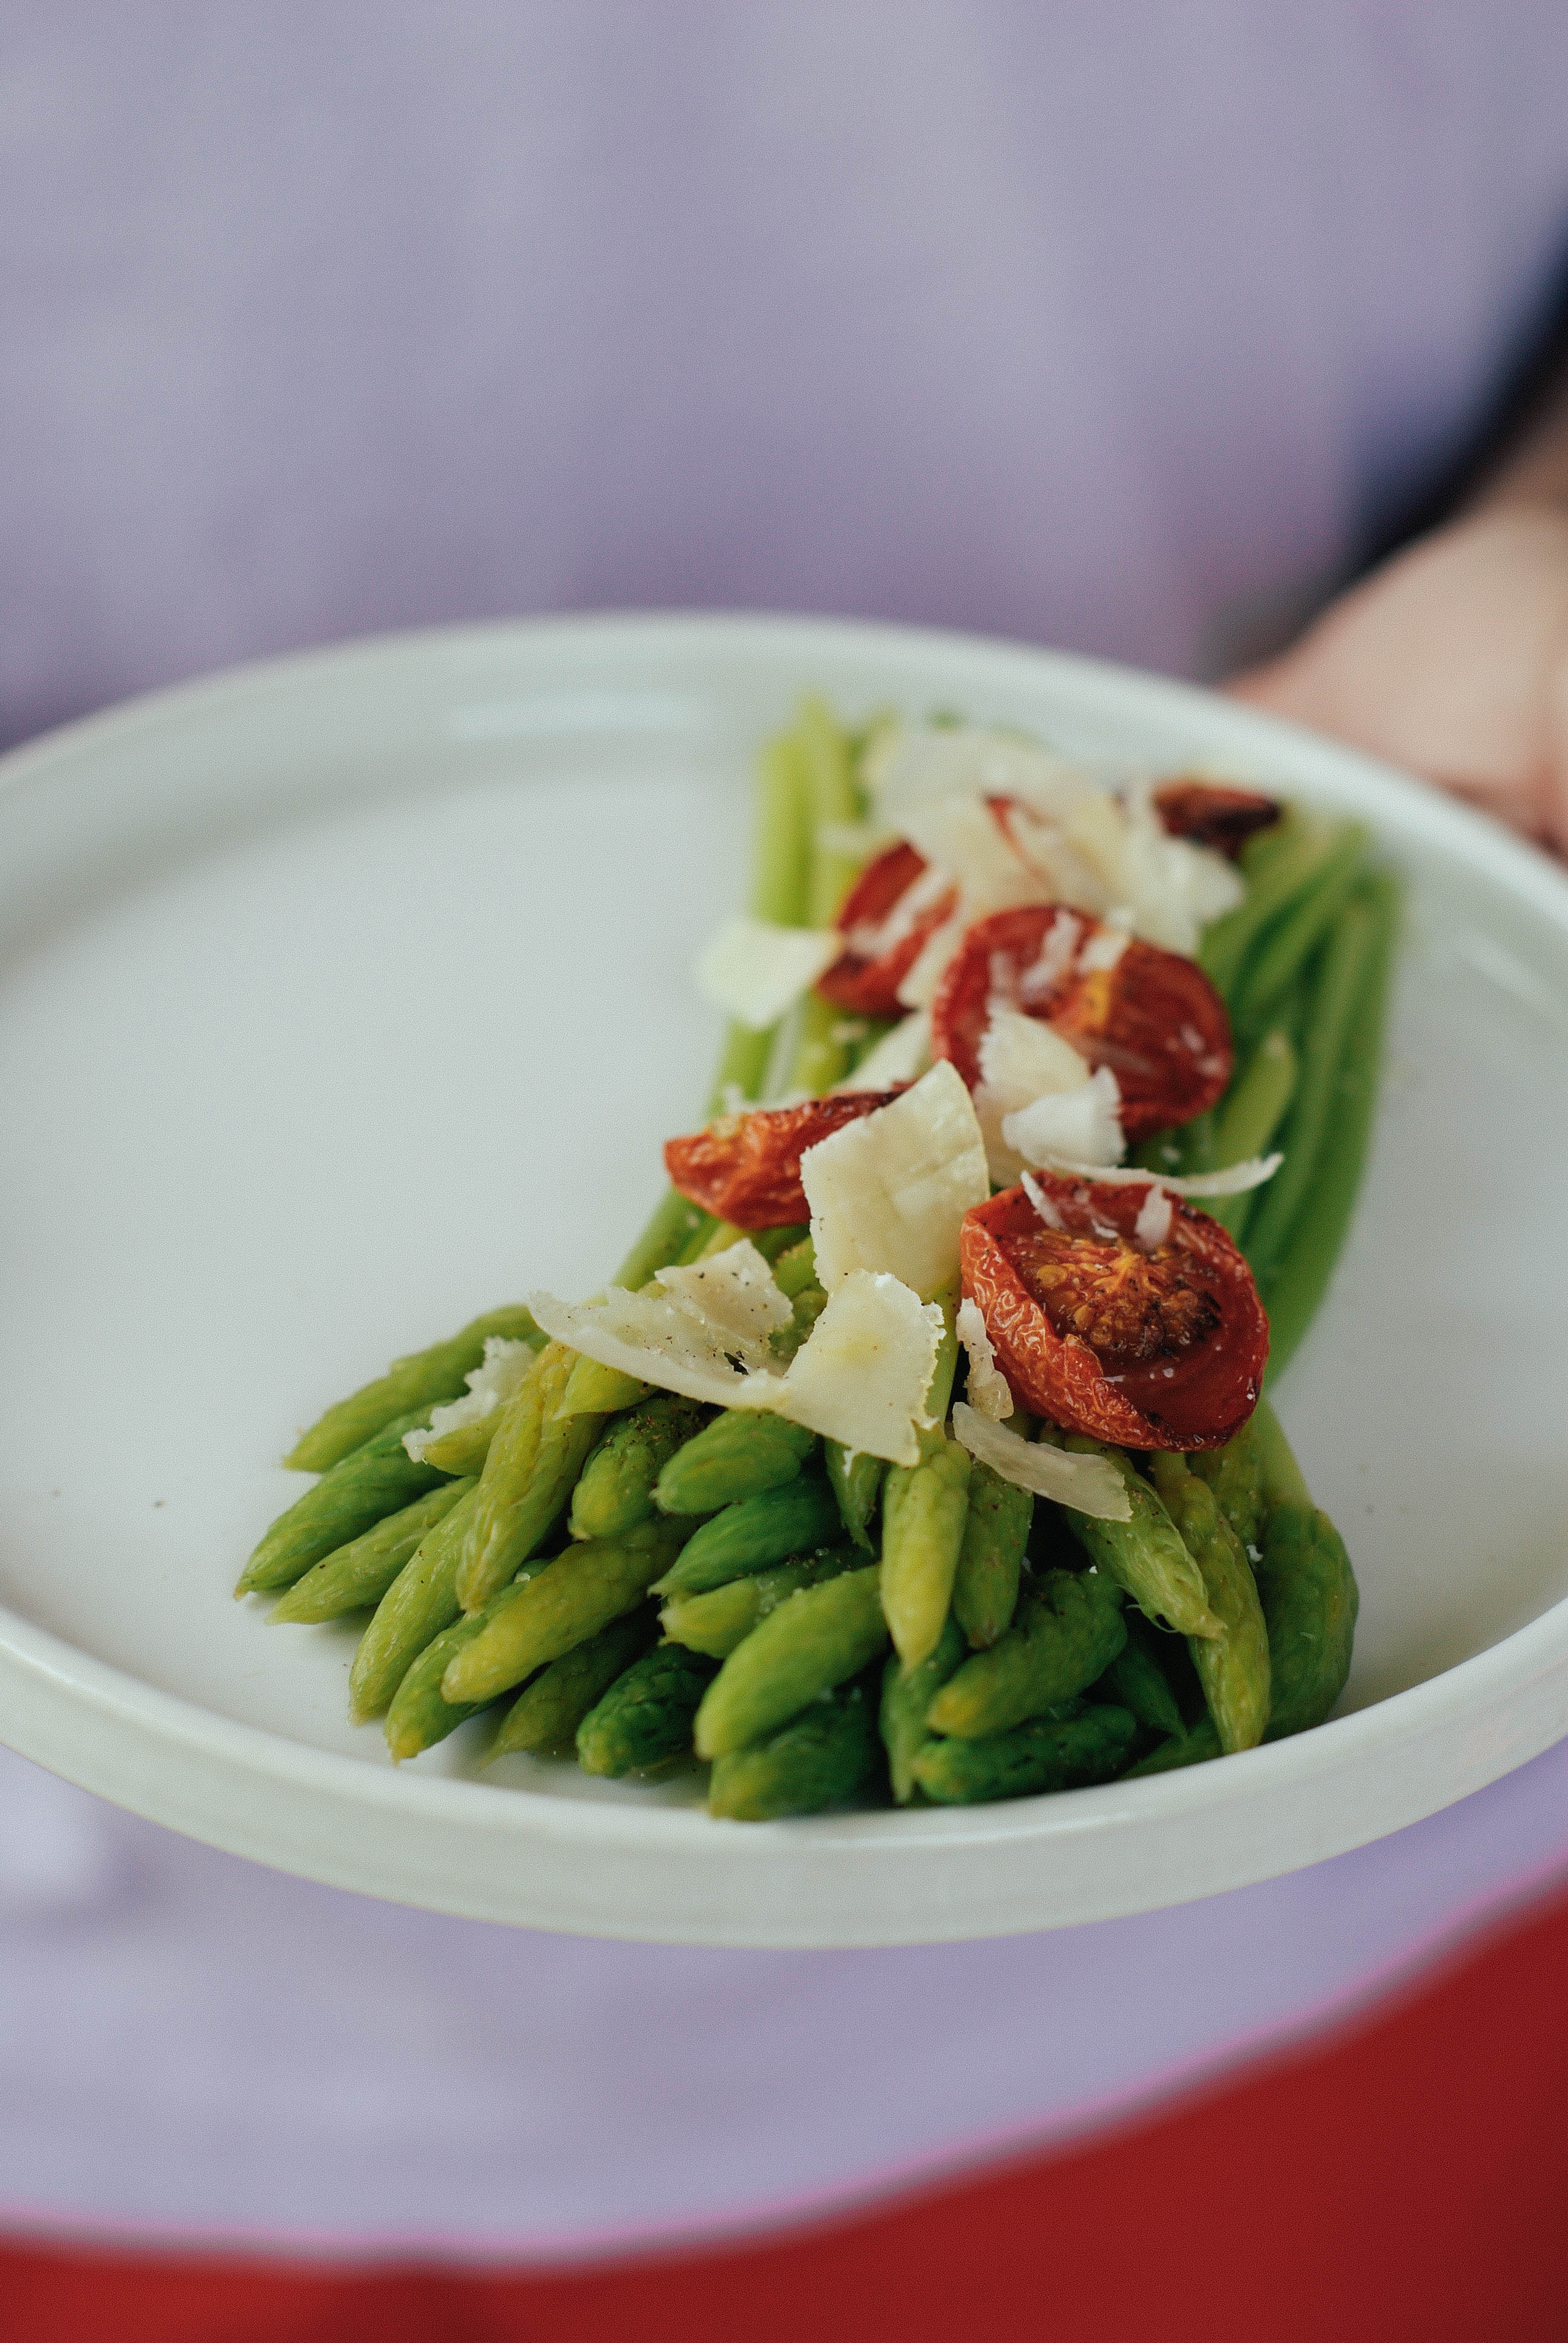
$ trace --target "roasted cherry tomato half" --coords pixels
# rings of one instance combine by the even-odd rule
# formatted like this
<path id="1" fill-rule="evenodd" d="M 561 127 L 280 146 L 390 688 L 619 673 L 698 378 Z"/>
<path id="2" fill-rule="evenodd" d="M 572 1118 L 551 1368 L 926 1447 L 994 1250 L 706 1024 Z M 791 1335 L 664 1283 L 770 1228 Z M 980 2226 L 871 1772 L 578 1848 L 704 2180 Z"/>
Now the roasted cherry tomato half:
<path id="1" fill-rule="evenodd" d="M 845 949 L 819 981 L 817 990 L 833 1004 L 857 1015 L 898 1018 L 905 1012 L 898 990 L 929 939 L 953 911 L 959 890 L 952 885 L 917 891 L 929 865 L 914 847 L 901 840 L 875 858 L 865 869 L 841 905 L 834 923 L 845 939 Z"/>
<path id="2" fill-rule="evenodd" d="M 1181 777 L 1161 786 L 1155 793 L 1155 805 L 1166 832 L 1219 850 L 1235 860 L 1250 837 L 1280 820 L 1282 809 L 1278 802 L 1261 793 Z"/>
<path id="3" fill-rule="evenodd" d="M 1246 1422 L 1257 1403 L 1269 1349 L 1268 1322 L 1247 1262 L 1220 1223 L 1151 1184 L 1097 1182 L 1041 1174 L 1044 1218 L 1021 1187 L 1007 1191 L 967 1214 L 960 1241 L 963 1292 L 980 1310 L 1000 1365 L 1021 1406 L 1063 1427 L 1130 1448 L 1188 1451 L 1223 1444 Z"/>
<path id="4" fill-rule="evenodd" d="M 1109 1066 L 1121 1090 L 1121 1124 L 1128 1141 L 1188 1121 L 1218 1101 L 1230 1081 L 1233 1061 L 1230 1024 L 1223 1002 L 1195 962 L 1133 938 L 1117 950 L 1119 933 L 1081 913 L 1053 904 L 1009 910 L 977 922 L 968 930 L 940 986 L 932 1004 L 932 1055 L 950 1059 L 972 1091 L 980 1080 L 980 1046 L 996 999 L 1048 1023 L 1095 1067 Z"/>
<path id="5" fill-rule="evenodd" d="M 746 1230 L 760 1230 L 807 1222 L 809 1214 L 799 1175 L 802 1154 L 838 1129 L 889 1103 L 904 1085 L 889 1091 L 837 1092 L 784 1108 L 749 1110 L 720 1118 L 700 1131 L 667 1141 L 663 1153 L 669 1178 L 678 1192 L 720 1219 Z"/>

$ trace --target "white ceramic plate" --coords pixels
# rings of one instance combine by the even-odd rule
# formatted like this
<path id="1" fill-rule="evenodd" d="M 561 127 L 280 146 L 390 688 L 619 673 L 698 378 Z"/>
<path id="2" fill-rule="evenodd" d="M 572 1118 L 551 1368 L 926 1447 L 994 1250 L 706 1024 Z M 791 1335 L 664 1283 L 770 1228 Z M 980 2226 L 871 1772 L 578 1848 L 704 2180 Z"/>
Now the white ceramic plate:
<path id="1" fill-rule="evenodd" d="M 217 679 L 75 727 L 8 759 L 0 800 L 0 1214 L 5 1253 L 0 1338 L 0 1719 L 15 1748 L 109 1798 L 219 1845 L 333 1883 L 454 1912 L 562 1930 L 733 1945 L 867 1945 L 1004 1933 L 1117 1915 L 1243 1884 L 1363 1843 L 1485 1784 L 1568 1732 L 1568 880 L 1529 849 L 1387 769 L 1191 689 L 1037 650 L 950 636 L 815 622 L 676 618 L 527 624 L 372 643 Z M 807 689 L 849 709 L 961 708 L 1095 758 L 1218 764 L 1370 817 L 1412 888 L 1385 1095 L 1367 1191 L 1330 1300 L 1279 1393 L 1314 1491 L 1348 1535 L 1363 1592 L 1354 1670 L 1340 1716 L 1317 1733 L 1181 1775 L 999 1806 L 742 1826 L 708 1819 L 696 1777 L 649 1788 L 521 1758 L 475 1779 L 476 1726 L 395 1774 L 377 1732 L 344 1721 L 350 1628 L 273 1629 L 228 1589 L 256 1535 L 300 1486 L 270 1463 L 323 1404 L 408 1349 L 535 1284 L 586 1292 L 622 1252 L 660 1187 L 659 1141 L 699 1111 L 718 1034 L 685 977 L 694 947 L 741 893 L 753 752 Z"/>

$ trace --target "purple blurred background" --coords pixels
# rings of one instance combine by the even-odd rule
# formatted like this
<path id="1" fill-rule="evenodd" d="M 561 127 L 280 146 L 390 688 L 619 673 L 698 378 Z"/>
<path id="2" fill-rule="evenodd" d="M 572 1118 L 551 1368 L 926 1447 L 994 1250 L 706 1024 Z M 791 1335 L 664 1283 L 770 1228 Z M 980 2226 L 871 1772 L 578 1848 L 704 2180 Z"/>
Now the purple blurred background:
<path id="1" fill-rule="evenodd" d="M 50 2 L 8 10 L 0 58 L 0 729 L 7 739 L 137 689 L 248 656 L 369 629 L 545 608 L 682 603 L 868 613 L 1006 631 L 1181 669 L 1203 669 L 1298 612 L 1467 445 L 1538 327 L 1568 244 L 1568 15 L 1552 0 L 1321 0 L 1309 11 L 1253 0 L 1143 0 L 1102 6 L 859 0 L 756 10 L 685 1 L 445 5 Z"/>

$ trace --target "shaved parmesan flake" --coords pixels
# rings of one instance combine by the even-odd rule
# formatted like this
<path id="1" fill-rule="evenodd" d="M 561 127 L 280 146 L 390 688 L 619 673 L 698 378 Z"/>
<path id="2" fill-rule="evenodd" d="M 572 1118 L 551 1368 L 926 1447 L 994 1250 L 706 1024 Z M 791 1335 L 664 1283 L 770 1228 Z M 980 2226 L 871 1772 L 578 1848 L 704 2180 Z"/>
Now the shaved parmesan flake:
<path id="1" fill-rule="evenodd" d="M 910 1012 L 879 1041 L 859 1062 L 853 1073 L 835 1087 L 839 1091 L 888 1089 L 914 1081 L 930 1067 L 930 1021 L 928 1011 L 918 1011 Z"/>
<path id="2" fill-rule="evenodd" d="M 1106 923 L 1084 946 L 1078 963 L 1080 971 L 1086 974 L 1113 970 L 1124 953 L 1130 941 L 1131 916 L 1126 916 L 1124 924 Z"/>
<path id="3" fill-rule="evenodd" d="M 755 1245 L 741 1241 L 704 1262 L 664 1270 L 651 1285 L 635 1292 L 613 1286 L 586 1304 L 568 1304 L 545 1292 L 536 1297 L 535 1319 L 557 1340 L 628 1374 L 717 1406 L 768 1405 L 768 1397 L 745 1397 L 748 1383 L 759 1376 L 767 1385 L 778 1383 L 769 1336 L 792 1323 L 792 1311 Z"/>
<path id="4" fill-rule="evenodd" d="M 902 812 L 913 800 L 959 793 L 1015 797 L 1050 815 L 1059 815 L 1095 784 L 1077 768 L 1045 749 L 1001 732 L 976 727 L 909 727 L 895 724 L 881 731 L 869 746 L 860 769 L 882 820 L 891 829 L 903 830 Z"/>
<path id="5" fill-rule="evenodd" d="M 1152 1253 L 1168 1240 L 1172 1223 L 1174 1208 L 1170 1192 L 1159 1186 L 1151 1186 L 1135 1220 L 1133 1232 L 1135 1243 L 1144 1252 Z"/>
<path id="6" fill-rule="evenodd" d="M 1007 817 L 1007 830 L 1020 856 L 1044 883 L 1044 898 L 1070 903 L 1097 915 L 1106 910 L 1109 900 L 1104 881 L 1093 865 L 1072 845 L 1059 819 L 1045 817 L 1021 800 L 1013 801 Z"/>
<path id="7" fill-rule="evenodd" d="M 759 1031 L 772 1027 L 839 956 L 843 940 L 835 931 L 785 927 L 749 917 L 735 917 L 725 922 L 699 956 L 693 970 L 699 990 L 709 1002 L 749 1030 Z"/>
<path id="8" fill-rule="evenodd" d="M 1071 1509 L 1100 1519 L 1123 1522 L 1131 1518 L 1131 1504 L 1126 1487 L 1114 1466 L 1103 1456 L 1070 1453 L 1044 1443 L 1031 1443 L 1000 1423 L 991 1422 L 961 1401 L 952 1410 L 952 1432 L 962 1446 L 1003 1479 Z"/>
<path id="9" fill-rule="evenodd" d="M 1272 1177 L 1285 1159 L 1278 1152 L 1206 1173 L 1179 1176 L 1131 1168 L 1110 1168 L 1081 1158 L 1054 1155 L 1039 1158 L 1039 1167 L 1055 1174 L 1114 1184 L 1150 1184 L 1185 1197 L 1229 1196 L 1252 1191 Z M 1024 1182 L 1040 1209 L 1039 1197 L 1032 1182 Z"/>
<path id="10" fill-rule="evenodd" d="M 1017 1179 L 1025 1159 L 1004 1136 L 1005 1121 L 1043 1096 L 1077 1091 L 1090 1083 L 1091 1071 L 1086 1060 L 1044 1021 L 1026 1015 L 996 998 L 978 1051 L 980 1078 L 973 1095 L 992 1180 L 1004 1187 Z M 1075 931 L 1079 923 L 1062 914 Z"/>
<path id="11" fill-rule="evenodd" d="M 943 891 L 956 883 L 960 900 L 952 914 L 929 939 L 899 987 L 899 999 L 910 1007 L 927 1007 L 967 928 L 976 920 L 1005 910 L 1050 900 L 1057 889 L 1053 879 L 1043 876 L 1021 857 L 984 799 L 976 794 L 928 799 L 907 807 L 901 826 L 909 841 L 926 858 L 929 868 L 895 910 L 895 919 L 910 904 L 922 910 Z"/>
<path id="12" fill-rule="evenodd" d="M 1081 1086 L 1070 1091 L 1045 1095 L 1002 1119 L 1001 1133 L 1004 1142 L 1022 1161 L 1043 1168 L 1069 1152 L 1081 1164 L 1105 1167 L 1118 1163 L 1125 1149 L 1120 1117 L 1121 1094 L 1114 1074 L 1103 1066 Z"/>
<path id="13" fill-rule="evenodd" d="M 889 1272 L 923 1296 L 936 1293 L 958 1274 L 960 1227 L 967 1212 L 991 1193 L 983 1141 L 970 1094 L 954 1066 L 943 1060 L 891 1103 L 846 1126 L 804 1152 L 800 1174 L 809 1209 L 819 1277 L 830 1295 L 854 1270 Z"/>
<path id="14" fill-rule="evenodd" d="M 1082 921 L 1070 910 L 1062 909 L 1058 911 L 1043 939 L 1036 960 L 1017 977 L 1018 998 L 1027 1005 L 1046 1001 L 1072 970 L 1082 932 Z"/>
<path id="15" fill-rule="evenodd" d="M 486 1338 L 482 1364 L 467 1374 L 467 1393 L 463 1397 L 433 1409 L 428 1425 L 405 1433 L 402 1444 L 413 1462 L 423 1462 L 428 1446 L 447 1433 L 484 1420 L 513 1394 L 538 1355 L 528 1342 L 493 1336 Z"/>
<path id="16" fill-rule="evenodd" d="M 901 893 L 882 918 L 854 922 L 844 934 L 843 941 L 849 950 L 866 960 L 879 960 L 898 947 L 923 918 L 950 893 L 955 883 L 950 874 L 940 865 L 929 865 Z"/>
<path id="17" fill-rule="evenodd" d="M 943 1332 L 942 1312 L 934 1303 L 922 1307 L 917 1295 L 895 1277 L 856 1269 L 839 1285 L 783 1379 L 776 1413 L 851 1448 L 910 1466 L 920 1461 L 917 1428 L 928 1422 L 923 1409 Z"/>
<path id="18" fill-rule="evenodd" d="M 720 1339 L 724 1353 L 749 1369 L 765 1369 L 774 1364 L 769 1337 L 793 1324 L 793 1312 L 765 1260 L 749 1242 L 740 1242 L 698 1263 L 668 1267 L 656 1273 L 663 1297 L 691 1323 Z"/>
<path id="19" fill-rule="evenodd" d="M 634 1293 L 614 1287 L 587 1304 L 570 1305 L 546 1292 L 531 1296 L 529 1307 L 545 1331 L 583 1353 L 641 1380 L 716 1406 L 772 1411 L 861 1451 L 908 1465 L 917 1462 L 925 1401 L 941 1334 L 941 1314 L 890 1276 L 857 1272 L 845 1280 L 787 1370 L 781 1372 L 767 1337 L 792 1322 L 792 1312 L 755 1246 L 742 1241 L 701 1264 L 663 1272 L 654 1285 Z"/>
<path id="20" fill-rule="evenodd" d="M 770 1395 L 759 1395 L 751 1385 L 749 1372 L 732 1363 L 718 1336 L 705 1340 L 702 1330 L 668 1302 L 648 1292 L 632 1294 L 613 1287 L 598 1301 L 570 1305 L 546 1292 L 532 1296 L 529 1305 L 539 1323 L 554 1337 L 580 1353 L 637 1378 L 718 1407 L 766 1405 Z M 771 1385 L 780 1379 L 764 1373 L 760 1380 Z"/>
<path id="21" fill-rule="evenodd" d="M 972 1299 L 966 1298 L 960 1304 L 956 1317 L 956 1332 L 968 1357 L 967 1387 L 970 1405 L 980 1414 L 996 1423 L 1005 1422 L 1015 1411 L 1015 1402 L 1010 1385 L 996 1365 L 994 1350 L 981 1312 Z"/>
<path id="22" fill-rule="evenodd" d="M 1039 876 L 1023 861 L 983 797 L 976 794 L 932 798 L 906 808 L 902 834 L 925 860 L 957 880 L 964 896 L 967 916 L 971 920 L 1018 905 L 1048 900 Z"/>
<path id="23" fill-rule="evenodd" d="M 1131 791 L 1123 803 L 1106 795 L 1084 797 L 1067 815 L 1063 827 L 1069 841 L 1094 867 L 1115 905 L 1126 907 L 1134 931 L 1147 941 L 1189 956 L 1196 951 L 1201 927 L 1239 902 L 1244 890 L 1239 874 L 1221 853 L 1167 834 L 1147 787 Z"/>
<path id="24" fill-rule="evenodd" d="M 1075 1090 L 1090 1081 L 1090 1064 L 1075 1048 L 1043 1020 L 1025 1014 L 1001 1001 L 994 1001 L 978 1051 L 981 1081 L 1001 1111 L 1011 1112 L 1042 1094 Z"/>
<path id="25" fill-rule="evenodd" d="M 897 988 L 897 1000 L 907 1008 L 930 1008 L 947 968 L 959 948 L 970 921 L 970 914 L 960 902 L 960 908 L 929 937 L 912 965 Z"/>
<path id="26" fill-rule="evenodd" d="M 1048 1197 L 1027 1169 L 1021 1178 L 1022 1188 L 1041 1221 L 1052 1230 L 1060 1232 L 1065 1229 L 1065 1222 L 1062 1215 L 1053 1200 Z"/>

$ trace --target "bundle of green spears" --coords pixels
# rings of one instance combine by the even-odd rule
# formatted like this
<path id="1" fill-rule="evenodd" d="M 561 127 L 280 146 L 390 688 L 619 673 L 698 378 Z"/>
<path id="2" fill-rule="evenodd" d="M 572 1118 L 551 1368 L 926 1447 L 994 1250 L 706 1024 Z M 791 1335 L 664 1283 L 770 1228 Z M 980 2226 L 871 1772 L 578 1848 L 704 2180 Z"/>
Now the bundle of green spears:
<path id="1" fill-rule="evenodd" d="M 1311 1498 L 1266 1398 L 1224 1445 L 1134 1453 L 1016 1413 L 1010 1426 L 1050 1444 L 1105 1455 L 1127 1486 L 1129 1519 L 1092 1519 L 1005 1479 L 949 1436 L 949 1412 L 971 1371 L 956 1337 L 957 1288 L 939 1295 L 945 1326 L 917 1463 L 890 1465 L 769 1413 L 717 1408 L 648 1384 L 548 1339 L 521 1304 L 491 1312 L 327 1410 L 286 1461 L 322 1476 L 260 1541 L 237 1591 L 283 1591 L 273 1623 L 312 1624 L 369 1610 L 349 1676 L 352 1715 L 382 1718 L 394 1758 L 415 1756 L 484 1710 L 495 1713 L 485 1757 L 571 1753 L 588 1772 L 617 1777 L 708 1761 L 710 1813 L 754 1821 L 878 1797 L 950 1805 L 1060 1790 L 1181 1766 L 1310 1728 L 1329 1715 L 1349 1670 L 1358 1593 L 1342 1542 Z M 1284 1162 L 1271 1182 L 1213 1206 L 1250 1262 L 1271 1323 L 1271 1373 L 1294 1350 L 1322 1296 L 1349 1221 L 1370 1131 L 1397 900 L 1358 826 L 1287 813 L 1241 850 L 1243 898 L 1203 932 L 1199 960 L 1231 1016 L 1235 1071 L 1218 1102 L 1182 1127 L 1144 1138 L 1134 1159 L 1157 1174 L 1209 1172 L 1279 1148 Z M 779 927 L 824 928 L 858 875 L 843 840 L 866 810 L 858 771 L 865 744 L 812 705 L 763 759 L 755 914 Z M 715 1103 L 842 1085 L 889 1029 L 809 993 L 774 1031 L 731 1031 Z M 664 1268 L 717 1255 L 742 1232 L 672 1191 L 612 1282 L 636 1292 Z M 790 1306 L 793 1328 L 774 1340 L 787 1360 L 826 1305 L 809 1229 L 747 1230 Z M 459 1400 L 487 1363 L 506 1348 L 510 1383 L 485 1412 L 431 1434 L 431 1411 Z"/>

